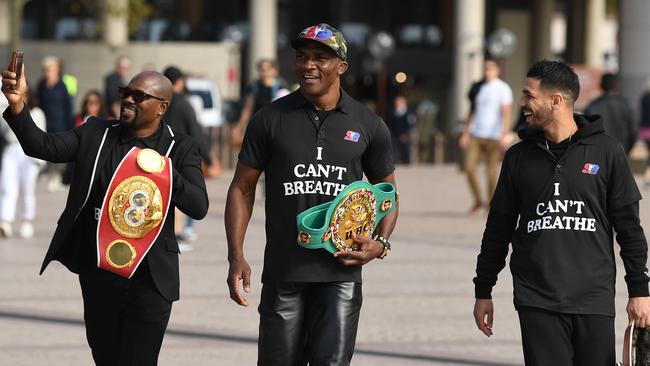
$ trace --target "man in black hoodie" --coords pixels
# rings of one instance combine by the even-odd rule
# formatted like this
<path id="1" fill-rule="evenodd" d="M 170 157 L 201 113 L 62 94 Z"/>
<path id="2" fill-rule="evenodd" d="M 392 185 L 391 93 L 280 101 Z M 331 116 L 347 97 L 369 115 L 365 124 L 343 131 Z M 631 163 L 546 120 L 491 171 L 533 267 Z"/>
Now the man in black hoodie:
<path id="1" fill-rule="evenodd" d="M 519 105 L 525 115 L 527 127 L 519 132 L 522 141 L 507 151 L 487 221 L 476 269 L 474 318 L 479 329 L 488 336 L 492 336 L 493 310 L 491 292 L 500 271 L 505 265 L 509 241 L 513 249 L 510 264 L 514 285 L 514 303 L 519 315 L 525 361 L 526 365 L 611 365 L 615 364 L 614 309 L 616 268 L 613 247 L 613 232 L 616 232 L 626 273 L 625 279 L 630 297 L 627 308 L 628 317 L 640 327 L 650 326 L 650 301 L 646 271 L 647 243 L 639 221 L 639 201 L 641 197 L 629 167 L 621 144 L 612 137 L 605 135 L 600 117 L 573 114 L 573 105 L 579 94 L 579 83 L 576 73 L 565 63 L 544 60 L 536 63 L 529 69 Z"/>

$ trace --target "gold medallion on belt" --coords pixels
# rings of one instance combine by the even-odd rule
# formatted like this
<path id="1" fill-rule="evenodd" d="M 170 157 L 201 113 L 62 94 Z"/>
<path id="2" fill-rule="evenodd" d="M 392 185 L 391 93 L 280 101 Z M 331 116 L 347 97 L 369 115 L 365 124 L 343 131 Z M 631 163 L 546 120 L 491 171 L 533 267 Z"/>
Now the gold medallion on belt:
<path id="1" fill-rule="evenodd" d="M 123 268 L 131 265 L 135 259 L 137 254 L 135 248 L 131 244 L 126 241 L 122 240 L 113 240 L 108 246 L 106 252 L 106 259 L 111 266 L 115 268 Z"/>
<path id="2" fill-rule="evenodd" d="M 111 225 L 118 234 L 128 238 L 141 238 L 160 224 L 163 216 L 162 199 L 158 186 L 150 179 L 144 176 L 137 175 L 124 180 L 116 187 L 111 196 L 108 209 Z M 165 160 L 159 153 L 152 149 L 143 149 L 138 152 L 136 159 L 137 165 L 146 172 L 154 174 L 162 172 L 165 166 Z"/>
<path id="3" fill-rule="evenodd" d="M 139 238 L 143 237 L 150 231 L 159 225 L 163 218 L 162 199 L 160 191 L 156 184 L 150 179 L 144 176 L 133 176 L 122 181 L 115 189 L 109 201 L 109 205 L 108 209 L 110 221 L 112 226 L 117 233 L 127 238 Z"/>
<path id="4" fill-rule="evenodd" d="M 165 166 L 165 159 L 156 151 L 152 149 L 147 148 L 139 151 L 136 159 L 138 166 L 146 172 L 150 173 L 155 174 L 159 173 L 163 171 Z"/>
<path id="5" fill-rule="evenodd" d="M 325 233 L 322 239 L 324 241 L 331 239 L 338 250 L 358 250 L 357 245 L 352 238 L 353 233 L 360 237 L 370 237 L 376 221 L 376 199 L 372 191 L 364 188 L 362 188 L 351 192 L 341 201 L 334 211 L 332 217 L 330 227 Z"/>

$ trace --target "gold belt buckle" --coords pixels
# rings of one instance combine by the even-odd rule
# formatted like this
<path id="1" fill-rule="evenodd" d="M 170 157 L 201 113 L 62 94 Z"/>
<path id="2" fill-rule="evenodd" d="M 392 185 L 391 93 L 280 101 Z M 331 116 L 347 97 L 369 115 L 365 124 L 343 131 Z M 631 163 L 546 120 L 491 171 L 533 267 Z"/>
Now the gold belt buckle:
<path id="1" fill-rule="evenodd" d="M 326 231 L 322 240 L 325 241 L 331 237 L 332 241 L 337 249 L 346 251 L 353 250 L 358 250 L 358 246 L 351 237 L 353 233 L 360 237 L 370 237 L 376 221 L 376 198 L 372 191 L 361 187 L 360 189 L 350 192 L 339 204 L 334 211 L 329 229 Z"/>
<path id="2" fill-rule="evenodd" d="M 161 193 L 155 182 L 148 178 L 143 176 L 133 176 L 122 181 L 114 190 L 109 201 L 108 211 L 111 224 L 115 231 L 122 236 L 128 238 L 139 238 L 143 237 L 153 229 L 159 225 L 163 218 Z"/>

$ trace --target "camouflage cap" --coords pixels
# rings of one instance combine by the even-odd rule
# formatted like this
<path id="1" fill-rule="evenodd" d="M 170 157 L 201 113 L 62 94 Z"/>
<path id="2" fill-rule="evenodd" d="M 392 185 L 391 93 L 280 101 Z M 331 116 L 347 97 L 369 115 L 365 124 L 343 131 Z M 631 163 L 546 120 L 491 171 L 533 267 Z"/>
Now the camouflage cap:
<path id="1" fill-rule="evenodd" d="M 299 33 L 297 38 L 291 42 L 292 47 L 295 49 L 301 45 L 305 41 L 310 40 L 318 42 L 333 50 L 342 60 L 347 61 L 347 43 L 342 33 L 337 29 L 325 23 L 320 23 L 320 24 L 308 27 Z"/>

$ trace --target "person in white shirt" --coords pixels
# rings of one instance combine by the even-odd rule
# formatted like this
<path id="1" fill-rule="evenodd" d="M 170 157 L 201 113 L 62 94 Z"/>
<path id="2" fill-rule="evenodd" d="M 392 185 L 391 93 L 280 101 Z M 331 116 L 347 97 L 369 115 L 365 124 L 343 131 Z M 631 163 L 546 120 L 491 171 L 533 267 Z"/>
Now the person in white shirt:
<path id="1" fill-rule="evenodd" d="M 12 130 L 8 127 L 7 123 L 1 123 L 0 130 L 7 142 L 2 155 L 2 168 L 0 172 L 0 236 L 5 238 L 13 236 L 12 225 L 16 217 L 16 210 L 20 206 L 20 213 L 21 225 L 18 231 L 18 235 L 23 238 L 29 238 L 33 236 L 34 230 L 32 222 L 36 214 L 36 184 L 39 172 L 45 165 L 44 161 L 27 156 L 24 152 Z M 29 109 L 31 117 L 39 128 L 46 130 L 46 118 L 44 112 L 32 102 L 29 91 L 25 96 L 25 102 Z M 7 104 L 3 94 L 1 104 Z"/>
<path id="2" fill-rule="evenodd" d="M 485 207 L 490 200 L 496 186 L 498 164 L 505 150 L 510 142 L 511 113 L 513 97 L 511 88 L 499 76 L 501 69 L 498 63 L 491 59 L 486 59 L 484 65 L 484 82 L 475 85 L 470 93 L 470 97 L 472 104 L 472 110 L 465 122 L 464 129 L 459 142 L 460 147 L 466 151 L 466 160 L 465 169 L 474 199 L 474 203 L 470 210 L 470 215 Z M 476 175 L 476 171 L 481 157 L 484 157 L 487 163 L 488 190 L 485 201 L 483 200 Z"/>

